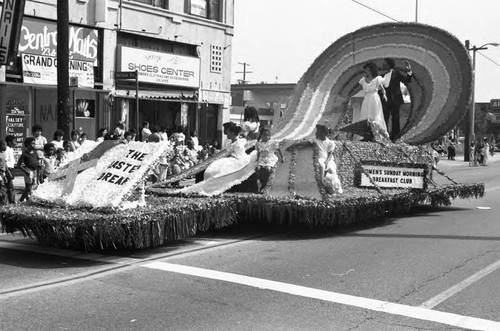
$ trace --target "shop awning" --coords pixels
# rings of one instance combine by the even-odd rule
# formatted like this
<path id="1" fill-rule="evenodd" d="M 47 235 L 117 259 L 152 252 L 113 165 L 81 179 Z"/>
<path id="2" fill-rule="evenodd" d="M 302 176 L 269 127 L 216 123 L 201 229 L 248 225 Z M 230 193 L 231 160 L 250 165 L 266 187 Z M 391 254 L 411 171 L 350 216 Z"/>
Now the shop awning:
<path id="1" fill-rule="evenodd" d="M 196 90 L 169 90 L 161 91 L 139 90 L 138 95 L 139 99 L 155 100 L 162 101 L 169 101 L 198 102 L 198 94 Z M 114 96 L 122 98 L 136 98 L 136 94 L 135 90 L 115 90 Z"/>

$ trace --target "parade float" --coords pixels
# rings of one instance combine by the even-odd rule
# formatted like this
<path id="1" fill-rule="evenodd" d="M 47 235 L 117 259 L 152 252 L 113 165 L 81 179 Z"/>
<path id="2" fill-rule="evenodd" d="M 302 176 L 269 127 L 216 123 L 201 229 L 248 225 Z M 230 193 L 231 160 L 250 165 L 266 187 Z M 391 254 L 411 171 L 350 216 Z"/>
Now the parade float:
<path id="1" fill-rule="evenodd" d="M 241 169 L 241 184 L 227 192 L 216 196 L 187 195 L 171 189 L 169 184 L 191 177 L 204 170 L 212 162 L 227 155 L 224 150 L 212 158 L 201 162 L 190 169 L 149 187 L 144 187 L 144 179 L 163 155 L 173 152 L 166 144 L 133 142 L 129 144 L 103 143 L 73 156 L 72 160 L 37 189 L 31 202 L 1 207 L 0 220 L 4 232 L 20 231 L 23 235 L 35 237 L 39 242 L 53 246 L 82 248 L 88 251 L 112 249 L 141 249 L 164 245 L 172 241 L 192 236 L 199 232 L 245 222 L 263 223 L 313 228 L 332 227 L 369 221 L 407 212 L 417 204 L 449 205 L 454 198 L 477 198 L 484 195 L 484 184 L 460 184 L 433 167 L 432 156 L 428 144 L 450 131 L 464 115 L 470 100 L 472 70 L 468 53 L 458 39 L 442 29 L 415 23 L 391 23 L 366 27 L 349 34 L 336 41 L 317 58 L 299 81 L 283 115 L 273 128 L 273 139 L 278 140 L 287 154 L 285 163 L 278 163 L 261 195 L 252 193 L 251 169 Z M 411 64 L 415 78 L 407 86 L 411 99 L 411 106 L 401 133 L 394 143 L 381 136 L 370 122 L 350 124 L 350 97 L 362 74 L 362 65 L 368 61 L 379 61 L 386 57 L 393 57 L 399 65 L 407 59 Z M 339 137 L 344 129 L 368 137 L 370 141 L 336 140 L 335 158 L 339 176 L 345 191 L 341 194 L 328 194 L 318 175 L 317 152 L 313 145 L 298 148 L 298 143 L 310 140 L 317 124 L 326 125 Z M 438 184 L 437 176 L 446 180 Z"/>

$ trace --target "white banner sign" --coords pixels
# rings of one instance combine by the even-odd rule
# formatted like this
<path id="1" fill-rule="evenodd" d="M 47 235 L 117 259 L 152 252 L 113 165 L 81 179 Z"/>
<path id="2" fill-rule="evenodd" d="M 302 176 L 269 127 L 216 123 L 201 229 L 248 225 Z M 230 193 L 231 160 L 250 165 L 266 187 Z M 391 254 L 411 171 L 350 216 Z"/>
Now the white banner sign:
<path id="1" fill-rule="evenodd" d="M 416 168 L 394 167 L 375 165 L 362 165 L 362 168 L 366 171 L 361 173 L 361 182 L 360 186 L 365 187 L 373 187 L 373 185 L 366 174 L 367 172 L 373 181 L 380 187 L 385 188 L 416 188 L 423 189 L 424 187 L 425 170 L 422 168 Z"/>
<path id="2" fill-rule="evenodd" d="M 62 201 L 70 205 L 83 205 L 95 207 L 116 207 L 121 205 L 134 188 L 145 179 L 149 171 L 163 154 L 172 152 L 168 142 L 152 143 L 132 142 L 125 144 L 118 141 L 106 141 L 99 143 L 88 141 L 74 152 L 68 154 L 73 159 L 49 176 L 49 180 L 38 186 L 34 193 L 36 197 L 50 201 Z"/>
<path id="3" fill-rule="evenodd" d="M 196 88 L 200 87 L 200 58 L 184 56 L 173 54 L 157 52 L 134 48 L 121 46 L 120 51 L 120 58 L 118 71 L 133 71 L 138 70 L 140 82 Z"/>
<path id="4" fill-rule="evenodd" d="M 200 101 L 215 104 L 229 105 L 230 95 L 230 93 L 221 92 L 213 91 L 201 90 L 200 93 Z"/>
<path id="5" fill-rule="evenodd" d="M 57 57 L 29 54 L 22 54 L 23 78 L 25 83 L 53 85 L 57 85 Z M 80 60 L 69 60 L 69 77 L 78 77 L 78 85 L 80 86 L 94 88 L 94 67 L 92 62 Z"/>

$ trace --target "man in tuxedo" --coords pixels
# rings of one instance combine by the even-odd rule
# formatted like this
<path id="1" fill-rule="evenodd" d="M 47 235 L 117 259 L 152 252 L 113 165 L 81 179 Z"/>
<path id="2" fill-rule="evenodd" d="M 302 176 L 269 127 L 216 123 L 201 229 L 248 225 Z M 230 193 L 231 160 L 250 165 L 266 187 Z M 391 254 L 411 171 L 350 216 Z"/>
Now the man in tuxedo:
<path id="1" fill-rule="evenodd" d="M 389 127 L 389 117 L 391 117 L 391 123 L 392 125 L 390 135 L 391 140 L 393 141 L 397 139 L 400 133 L 400 107 L 404 102 L 401 90 L 400 83 L 404 83 L 406 84 L 410 82 L 412 78 L 412 74 L 411 67 L 408 61 L 405 61 L 406 66 L 404 69 L 395 67 L 395 60 L 392 58 L 384 58 L 383 69 L 387 73 L 383 76 L 384 80 L 383 84 L 385 88 L 387 97 L 387 101 L 383 103 L 384 118 L 387 126 Z"/>

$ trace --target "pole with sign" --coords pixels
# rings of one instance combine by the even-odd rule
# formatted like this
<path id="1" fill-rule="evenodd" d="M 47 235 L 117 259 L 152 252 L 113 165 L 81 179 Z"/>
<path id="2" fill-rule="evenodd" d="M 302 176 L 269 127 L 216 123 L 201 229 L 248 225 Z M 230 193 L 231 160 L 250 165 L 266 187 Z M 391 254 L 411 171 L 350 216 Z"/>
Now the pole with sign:
<path id="1" fill-rule="evenodd" d="M 0 18 L 0 65 L 12 65 L 17 55 L 19 41 L 19 37 L 23 18 L 25 5 L 26 0 L 8 0 L 10 1 L 3 1 L 3 3 Z"/>
<path id="2" fill-rule="evenodd" d="M 138 134 L 141 127 L 140 123 L 139 112 L 139 85 L 138 74 L 138 70 L 136 70 L 135 73 L 136 100 L 136 116 L 137 134 Z"/>
<path id="3" fill-rule="evenodd" d="M 136 105 L 136 124 L 138 128 L 138 130 L 140 129 L 139 116 L 139 85 L 138 70 L 134 71 L 125 71 L 115 72 L 115 80 L 126 80 L 135 79 Z"/>

